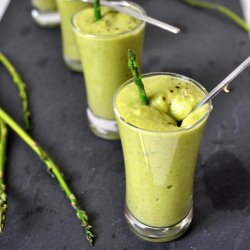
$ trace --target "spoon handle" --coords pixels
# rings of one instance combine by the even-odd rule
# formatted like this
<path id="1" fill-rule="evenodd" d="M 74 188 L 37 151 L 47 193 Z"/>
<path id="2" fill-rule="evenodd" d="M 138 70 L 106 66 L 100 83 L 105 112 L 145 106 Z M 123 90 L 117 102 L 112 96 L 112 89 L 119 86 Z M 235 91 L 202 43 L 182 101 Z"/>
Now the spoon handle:
<path id="1" fill-rule="evenodd" d="M 7 9 L 9 4 L 10 4 L 10 0 L 3 0 L 1 1 L 0 10 L 0 22 Z"/>
<path id="2" fill-rule="evenodd" d="M 237 76 L 250 65 L 250 56 L 243 62 L 231 73 L 221 82 L 210 92 L 205 97 L 205 98 L 200 101 L 195 107 L 192 111 L 192 112 L 196 110 L 202 106 L 213 98 L 226 86 Z"/>
<path id="3" fill-rule="evenodd" d="M 110 1 L 100 0 L 100 4 L 104 6 L 109 7 L 119 12 L 121 12 L 138 19 L 151 24 L 158 27 L 173 33 L 176 34 L 180 32 L 180 29 L 171 25 L 158 20 L 154 18 L 148 16 L 144 14 L 142 14 L 128 8 L 130 5 L 130 3 L 126 1 L 120 1 L 114 2 L 116 1 Z M 92 3 L 95 1 L 93 0 L 81 0 L 84 2 Z"/>

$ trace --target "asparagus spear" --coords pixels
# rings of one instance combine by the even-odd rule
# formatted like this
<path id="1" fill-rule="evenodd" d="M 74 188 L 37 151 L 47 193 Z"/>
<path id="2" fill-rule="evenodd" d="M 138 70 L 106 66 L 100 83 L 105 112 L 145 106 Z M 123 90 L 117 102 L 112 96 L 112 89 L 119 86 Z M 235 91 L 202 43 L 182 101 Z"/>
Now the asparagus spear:
<path id="1" fill-rule="evenodd" d="M 128 51 L 128 67 L 130 70 L 133 76 L 135 82 L 138 88 L 139 92 L 139 97 L 142 104 L 146 105 L 149 103 L 144 87 L 143 82 L 142 82 L 140 74 L 139 75 L 138 65 L 136 61 L 136 56 L 134 52 L 130 49 Z"/>
<path id="2" fill-rule="evenodd" d="M 95 20 L 97 21 L 101 19 L 102 18 L 101 13 L 100 4 L 100 0 L 94 0 L 94 8 Z"/>
<path id="3" fill-rule="evenodd" d="M 6 188 L 4 179 L 5 169 L 6 154 L 7 132 L 7 128 L 4 122 L 0 119 L 0 232 L 3 232 L 5 219 L 5 216 L 7 208 L 7 199 Z M 10 62 L 4 55 L 4 54 L 0 52 L 0 61 L 12 77 L 14 83 L 18 89 L 21 100 L 23 111 L 23 118 L 26 130 L 30 130 L 30 114 L 28 106 L 28 100 L 27 96 L 25 83 L 21 80 L 21 78 L 17 72 L 14 67 Z"/>
<path id="4" fill-rule="evenodd" d="M 207 9 L 215 10 L 225 15 L 232 20 L 237 24 L 244 30 L 249 33 L 250 31 L 250 26 L 239 16 L 229 9 L 222 5 L 213 3 L 210 3 L 198 0 L 183 0 L 185 3 L 190 5 L 194 7 L 206 8 Z"/>
<path id="5" fill-rule="evenodd" d="M 60 170 L 52 160 L 42 148 L 23 130 L 4 110 L 0 108 L 0 118 L 4 122 L 16 132 L 29 146 L 40 158 L 44 163 L 47 167 L 48 172 L 56 179 L 61 187 L 76 213 L 77 216 L 81 222 L 83 227 L 85 228 L 86 239 L 92 247 L 93 243 L 94 236 L 91 230 L 91 226 L 88 221 L 88 217 L 85 211 L 81 209 L 76 198 L 65 181 L 63 175 Z"/>
<path id="6" fill-rule="evenodd" d="M 22 80 L 20 76 L 11 63 L 5 56 L 4 54 L 0 52 L 0 61 L 4 66 L 8 72 L 9 72 L 12 77 L 14 83 L 18 89 L 22 105 L 23 113 L 23 119 L 26 131 L 30 129 L 30 114 L 28 100 L 26 89 L 26 85 L 25 84 Z"/>
<path id="7" fill-rule="evenodd" d="M 5 170 L 6 151 L 7 137 L 7 128 L 4 122 L 0 119 L 0 232 L 3 232 L 5 219 L 5 216 L 7 208 L 7 196 L 5 190 L 4 174 Z"/>

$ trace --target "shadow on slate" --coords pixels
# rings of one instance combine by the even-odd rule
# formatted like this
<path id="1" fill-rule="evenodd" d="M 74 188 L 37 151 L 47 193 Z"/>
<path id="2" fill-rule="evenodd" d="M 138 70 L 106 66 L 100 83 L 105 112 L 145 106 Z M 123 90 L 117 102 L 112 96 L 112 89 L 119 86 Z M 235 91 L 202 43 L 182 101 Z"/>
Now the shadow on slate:
<path id="1" fill-rule="evenodd" d="M 211 199 L 213 208 L 217 210 L 227 210 L 231 211 L 242 210 L 246 209 L 250 203 L 250 175 L 240 160 L 232 153 L 226 150 L 222 150 L 215 153 L 205 162 L 203 180 L 205 185 L 207 197 Z"/>

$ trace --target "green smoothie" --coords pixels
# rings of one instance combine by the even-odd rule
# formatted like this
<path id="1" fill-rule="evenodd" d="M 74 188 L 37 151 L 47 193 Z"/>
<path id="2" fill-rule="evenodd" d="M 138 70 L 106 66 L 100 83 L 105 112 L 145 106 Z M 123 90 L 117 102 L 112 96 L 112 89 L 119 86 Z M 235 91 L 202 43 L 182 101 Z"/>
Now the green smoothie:
<path id="1" fill-rule="evenodd" d="M 171 74 L 157 73 L 154 75 L 150 74 L 143 77 L 143 81 L 146 93 L 149 98 L 149 105 L 142 105 L 139 100 L 138 89 L 133 81 L 121 87 L 114 100 L 115 110 L 123 148 L 126 172 L 126 205 L 131 214 L 140 222 L 151 227 L 169 227 L 177 224 L 183 220 L 190 212 L 192 208 L 192 202 L 193 184 L 195 168 L 199 147 L 205 124 L 212 105 L 207 105 L 198 110 L 185 118 L 185 117 L 192 109 L 205 95 L 206 91 L 199 85 L 195 82 L 179 75 Z"/>
<path id="2" fill-rule="evenodd" d="M 33 6 L 38 9 L 42 11 L 53 11 L 57 9 L 56 2 L 56 0 L 33 0 L 31 1 Z"/>
<path id="3" fill-rule="evenodd" d="M 61 31 L 62 35 L 63 53 L 63 57 L 66 63 L 69 67 L 70 68 L 77 71 L 81 71 L 82 67 L 80 61 L 80 55 L 78 51 L 75 37 L 73 32 L 71 28 L 71 19 L 74 14 L 78 12 L 89 4 L 84 3 L 79 0 L 80 1 L 70 0 L 57 0 L 57 4 L 61 19 Z"/>
<path id="4" fill-rule="evenodd" d="M 85 79 L 87 93 L 88 105 L 91 111 L 99 118 L 110 120 L 114 120 L 114 115 L 112 105 L 112 99 L 115 92 L 122 83 L 130 78 L 130 73 L 127 66 L 127 52 L 129 48 L 132 48 L 138 56 L 139 60 L 140 60 L 142 52 L 145 24 L 142 22 L 130 16 L 117 12 L 105 7 L 101 7 L 102 19 L 98 21 L 95 21 L 93 7 L 84 9 L 73 17 L 73 26 L 76 36 L 82 62 Z M 143 12 L 138 6 L 136 11 Z"/>

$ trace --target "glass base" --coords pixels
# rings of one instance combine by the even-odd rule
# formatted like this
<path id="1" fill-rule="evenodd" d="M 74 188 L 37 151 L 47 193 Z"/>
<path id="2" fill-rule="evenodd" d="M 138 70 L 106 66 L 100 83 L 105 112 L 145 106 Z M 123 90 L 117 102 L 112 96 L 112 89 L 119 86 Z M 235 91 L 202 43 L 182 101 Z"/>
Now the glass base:
<path id="1" fill-rule="evenodd" d="M 104 139 L 111 140 L 116 140 L 120 139 L 120 138 L 116 121 L 114 120 L 109 120 L 98 117 L 88 108 L 87 109 L 87 115 L 89 123 L 90 128 L 93 133 L 97 136 Z"/>
<path id="2" fill-rule="evenodd" d="M 56 11 L 41 11 L 35 8 L 31 10 L 31 15 L 34 20 L 39 26 L 44 27 L 54 27 L 59 25 L 60 23 L 60 16 L 58 12 Z"/>
<path id="3" fill-rule="evenodd" d="M 128 209 L 126 206 L 125 211 L 125 217 L 129 226 L 130 230 L 134 233 L 139 237 L 147 241 L 154 242 L 166 242 L 171 241 L 179 237 L 186 232 L 192 220 L 193 216 L 193 209 L 191 209 L 187 216 L 180 222 L 175 225 L 168 227 L 154 227 L 148 226 L 142 223 L 135 218 Z"/>
<path id="4" fill-rule="evenodd" d="M 82 72 L 82 66 L 80 61 L 76 60 L 72 60 L 66 57 L 64 57 L 65 64 L 67 65 L 70 70 L 77 72 Z"/>

